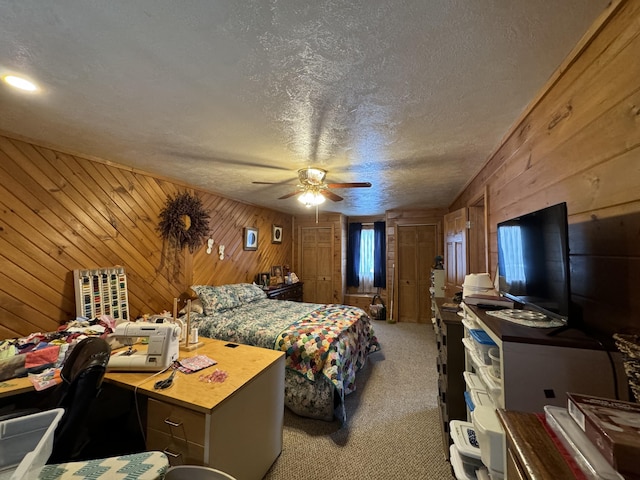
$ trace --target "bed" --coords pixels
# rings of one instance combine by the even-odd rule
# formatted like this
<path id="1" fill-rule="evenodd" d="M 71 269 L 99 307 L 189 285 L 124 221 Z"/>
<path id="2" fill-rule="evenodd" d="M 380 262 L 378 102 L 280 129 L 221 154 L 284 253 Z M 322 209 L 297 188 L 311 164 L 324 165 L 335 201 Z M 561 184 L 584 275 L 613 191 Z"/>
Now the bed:
<path id="1" fill-rule="evenodd" d="M 368 355 L 380 349 L 368 315 L 360 308 L 344 305 L 307 303 L 268 299 L 264 291 L 255 284 L 242 283 L 218 286 L 192 285 L 190 319 L 191 327 L 197 327 L 199 336 L 283 351 L 285 352 L 285 405 L 296 414 L 314 419 L 346 421 L 344 397 L 356 389 L 355 381 L 356 372 L 364 366 Z"/>

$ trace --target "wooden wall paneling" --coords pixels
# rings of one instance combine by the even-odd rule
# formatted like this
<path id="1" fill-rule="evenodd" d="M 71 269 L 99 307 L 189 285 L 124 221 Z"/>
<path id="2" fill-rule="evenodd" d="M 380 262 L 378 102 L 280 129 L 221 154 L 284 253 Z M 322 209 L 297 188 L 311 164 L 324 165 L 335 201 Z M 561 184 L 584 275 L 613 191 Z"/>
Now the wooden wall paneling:
<path id="1" fill-rule="evenodd" d="M 27 248 L 27 256 L 32 257 L 36 260 L 38 267 L 30 266 L 36 277 L 45 279 L 43 286 L 52 281 L 46 281 L 47 271 L 51 272 L 56 278 L 64 278 L 64 273 L 60 269 L 60 265 L 56 259 L 64 261 L 67 255 L 89 259 L 94 255 L 99 256 L 97 249 L 87 240 L 88 232 L 61 208 L 56 198 L 31 177 L 22 167 L 32 166 L 30 160 L 19 153 L 8 140 L 0 137 L 0 148 L 3 152 L 0 168 L 7 174 L 2 177 L 7 183 L 5 187 L 7 195 L 3 195 L 3 202 L 10 202 L 5 211 L 20 212 L 17 220 L 26 236 L 24 244 L 17 238 L 7 238 L 11 243 L 20 250 Z M 71 312 L 58 311 L 50 313 L 53 319 L 60 320 L 63 314 L 66 320 Z M 66 301 L 74 303 L 73 292 L 68 289 L 60 293 L 66 296 Z M 19 163 L 10 157 L 7 152 L 19 157 Z M 25 199 L 28 206 L 24 207 L 21 199 Z M 31 291 L 38 291 L 38 286 L 34 285 Z M 76 242 L 80 245 L 77 249 L 73 247 Z M 42 178 L 42 172 L 34 172 Z M 34 243 L 32 239 L 36 240 L 43 243 Z M 61 236 L 56 232 L 65 232 Z M 42 232 L 35 236 L 34 232 Z M 68 225 L 73 227 L 70 231 Z M 53 243 L 48 243 L 50 238 Z M 44 245 L 44 251 L 40 248 Z"/>
<path id="2" fill-rule="evenodd" d="M 608 334 L 627 328 L 640 328 L 640 306 L 635 293 L 640 286 L 638 241 L 640 202 L 638 195 L 640 187 L 640 88 L 636 80 L 640 75 L 640 2 L 616 2 L 611 15 L 590 31 L 596 36 L 582 40 L 578 57 L 566 61 L 562 71 L 556 74 L 548 90 L 539 95 L 487 162 L 484 168 L 451 205 L 451 209 L 463 206 L 484 188 L 491 199 L 488 211 L 490 265 L 493 270 L 497 262 L 495 229 L 497 222 L 565 200 L 569 209 L 572 298 L 579 318 L 585 326 Z"/>
<path id="3" fill-rule="evenodd" d="M 629 2 L 619 9 L 617 4 L 625 2 L 618 2 L 608 11 L 603 13 L 603 18 L 620 9 L 620 14 L 598 20 L 598 24 L 617 23 L 620 27 L 612 28 L 610 24 L 598 36 L 581 41 L 583 50 L 576 51 L 577 58 L 564 61 L 571 66 L 552 76 L 552 80 L 538 96 L 506 136 L 501 144 L 489 158 L 485 166 L 453 203 L 449 208 L 454 209 L 466 206 L 473 197 L 479 194 L 486 184 L 503 183 L 496 175 L 512 179 L 517 173 L 526 169 L 527 148 L 529 144 L 544 140 L 551 124 L 551 132 L 566 123 L 567 118 L 571 118 L 571 125 L 580 125 L 575 117 L 581 116 L 586 104 L 600 109 L 600 89 L 615 96 L 615 92 L 628 92 L 629 79 L 634 77 L 633 69 L 625 69 L 624 64 L 630 61 L 634 64 L 637 60 L 623 55 L 616 63 L 615 70 L 602 77 L 599 67 L 618 57 L 620 50 L 627 52 L 628 38 L 635 37 L 637 28 L 634 23 L 638 7 L 637 2 Z M 518 153 L 525 156 L 525 163 L 512 163 L 512 156 Z M 574 109 L 573 94 L 583 95 L 586 101 L 579 101 Z M 618 29 L 629 32 L 621 38 Z M 576 86 L 570 93 L 566 92 L 572 85 Z M 594 86 L 593 81 L 599 82 Z M 535 108 L 535 115 L 531 114 Z M 611 82 L 613 87 L 609 88 Z"/>
<path id="4" fill-rule="evenodd" d="M 217 256 L 218 240 L 211 256 L 205 254 L 206 244 L 191 254 L 187 249 L 178 253 L 175 276 L 163 251 L 164 243 L 157 230 L 160 209 L 164 208 L 167 197 L 183 191 L 194 192 L 190 187 L 105 161 L 95 161 L 0 135 L 0 257 L 5 265 L 0 277 L 0 334 L 4 338 L 24 335 L 36 331 L 50 331 L 75 316 L 73 270 L 77 268 L 100 268 L 118 265 L 125 266 L 128 278 L 130 311 L 132 319 L 144 313 L 156 313 L 172 307 L 173 300 L 198 278 L 215 279 L 215 284 L 252 280 L 255 273 L 272 265 L 291 264 L 292 235 L 285 236 L 282 244 L 271 244 L 271 225 L 276 223 L 291 231 L 292 219 L 290 215 L 237 202 L 208 192 L 197 192 L 206 208 L 211 207 L 211 225 L 227 247 L 223 262 Z M 259 252 L 242 251 L 242 226 L 255 224 L 260 228 L 261 239 Z"/>
<path id="5" fill-rule="evenodd" d="M 114 265 L 123 265 L 127 273 L 129 297 L 137 297 L 142 313 L 154 313 L 158 300 L 172 297 L 164 282 L 154 282 L 157 276 L 157 266 L 161 258 L 157 254 L 158 238 L 144 236 L 140 226 L 132 223 L 101 186 L 104 182 L 102 177 L 92 178 L 74 161 L 73 157 L 62 154 L 56 154 L 49 150 L 43 150 L 50 163 L 40 162 L 44 172 L 52 178 L 58 178 L 69 198 L 75 205 L 66 202 L 70 211 L 81 209 L 87 212 L 95 226 L 88 223 L 84 224 L 89 228 L 94 228 L 96 234 L 102 241 L 102 246 L 112 251 L 119 260 L 109 265 L 95 265 L 95 267 L 108 267 Z M 32 147 L 22 143 L 22 149 L 27 150 Z M 131 270 L 130 265 L 136 265 L 135 269 Z M 153 284 L 153 290 L 149 287 Z"/>
<path id="6" fill-rule="evenodd" d="M 270 270 L 271 266 L 280 265 L 291 265 L 291 251 L 292 239 L 288 233 L 291 227 L 291 217 L 286 214 L 238 202 L 204 192 L 200 192 L 206 209 L 211 212 L 210 224 L 214 247 L 211 255 L 206 254 L 206 244 L 194 254 L 194 284 L 198 283 L 218 285 L 224 283 L 253 282 L 259 272 Z M 243 228 L 247 226 L 253 226 L 259 230 L 257 251 L 243 251 Z M 272 224 L 282 225 L 285 233 L 281 244 L 271 244 Z M 220 260 L 218 256 L 218 245 L 225 245 L 225 260 Z"/>
<path id="7" fill-rule="evenodd" d="M 149 309 L 157 308 L 156 300 L 176 297 L 176 289 L 172 287 L 172 283 L 179 285 L 184 284 L 184 272 L 182 268 L 177 278 L 173 276 L 173 271 L 163 268 L 166 262 L 164 244 L 157 229 L 160 211 L 164 206 L 163 200 L 168 193 L 177 193 L 166 187 L 162 190 L 156 182 L 149 182 L 147 177 L 104 165 L 96 162 L 87 162 L 76 159 L 79 168 L 83 168 L 87 173 L 103 191 L 103 195 L 111 199 L 115 204 L 126 216 L 126 221 L 130 222 L 132 231 L 139 233 L 138 241 L 145 247 L 145 251 L 154 267 L 154 275 L 137 281 L 134 274 L 132 286 L 142 290 L 140 295 L 146 299 L 146 304 Z"/>

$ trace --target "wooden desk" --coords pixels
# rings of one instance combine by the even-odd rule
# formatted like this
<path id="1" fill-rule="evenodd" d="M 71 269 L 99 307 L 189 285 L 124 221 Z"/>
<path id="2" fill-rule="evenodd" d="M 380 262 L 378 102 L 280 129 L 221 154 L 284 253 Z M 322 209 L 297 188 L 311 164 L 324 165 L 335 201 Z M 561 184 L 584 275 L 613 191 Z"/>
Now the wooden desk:
<path id="1" fill-rule="evenodd" d="M 539 419 L 535 414 L 497 409 L 497 415 L 504 427 L 506 438 L 506 478 L 510 480 L 546 480 L 575 479 L 576 477 L 554 443 Z"/>
<path id="2" fill-rule="evenodd" d="M 13 378 L 1 381 L 0 382 L 0 398 L 9 397 L 21 394 L 35 391 L 34 387 L 30 380 L 26 376 L 21 378 Z"/>
<path id="3" fill-rule="evenodd" d="M 168 377 L 168 372 L 152 377 L 153 372 L 106 372 L 105 382 L 126 389 L 133 390 L 147 400 L 146 437 L 146 449 L 163 451 L 169 456 L 171 465 L 190 464 L 207 465 L 224 471 L 238 479 L 262 479 L 281 452 L 284 409 L 284 383 L 285 361 L 283 352 L 242 345 L 230 349 L 229 342 L 200 338 L 205 345 L 190 352 L 180 352 L 180 358 L 203 354 L 217 361 L 217 365 L 189 375 L 177 371 L 171 388 L 155 391 L 153 386 L 156 381 Z M 26 377 L 1 382 L 0 397 L 24 393 L 35 390 Z M 208 383 L 199 381 L 200 373 L 212 373 L 217 368 L 229 373 L 224 383 Z"/>

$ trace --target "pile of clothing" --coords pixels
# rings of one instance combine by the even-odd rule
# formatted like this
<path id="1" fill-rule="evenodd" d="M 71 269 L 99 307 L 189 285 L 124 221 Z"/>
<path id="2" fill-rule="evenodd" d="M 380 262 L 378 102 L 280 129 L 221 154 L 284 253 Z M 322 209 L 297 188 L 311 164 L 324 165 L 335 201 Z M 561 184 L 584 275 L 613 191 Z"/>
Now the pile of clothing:
<path id="1" fill-rule="evenodd" d="M 109 316 L 102 316 L 92 320 L 78 318 L 63 325 L 56 332 L 40 333 L 33 333 L 26 337 L 4 340 L 0 340 L 0 381 L 15 378 L 29 376 L 32 380 L 36 389 L 41 390 L 59 382 L 59 371 L 66 357 L 76 343 L 86 337 L 93 336 L 105 337 L 115 329 L 115 320 Z"/>

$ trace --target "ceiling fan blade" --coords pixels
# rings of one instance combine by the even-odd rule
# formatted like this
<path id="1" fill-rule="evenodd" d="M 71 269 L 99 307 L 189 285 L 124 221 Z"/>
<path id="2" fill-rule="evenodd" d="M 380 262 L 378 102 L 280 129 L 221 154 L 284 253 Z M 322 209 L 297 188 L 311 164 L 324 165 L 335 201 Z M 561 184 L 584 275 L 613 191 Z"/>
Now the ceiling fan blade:
<path id="1" fill-rule="evenodd" d="M 280 199 L 284 199 L 289 198 L 296 195 L 300 193 L 300 191 L 296 191 L 277 198 Z"/>
<path id="2" fill-rule="evenodd" d="M 321 194 L 326 197 L 333 201 L 342 201 L 343 199 L 344 198 L 336 194 L 335 193 L 325 189 L 324 189 L 320 191 Z"/>
<path id="3" fill-rule="evenodd" d="M 368 187 L 372 187 L 371 183 L 367 182 L 354 182 L 352 183 L 332 183 L 325 185 L 329 188 L 351 188 Z"/>
<path id="4" fill-rule="evenodd" d="M 252 184 L 267 185 L 297 185 L 293 183 L 271 182 L 253 181 Z"/>

